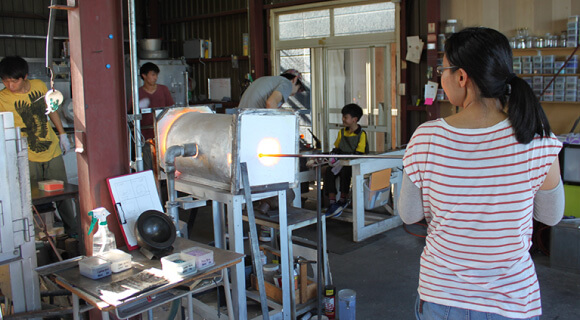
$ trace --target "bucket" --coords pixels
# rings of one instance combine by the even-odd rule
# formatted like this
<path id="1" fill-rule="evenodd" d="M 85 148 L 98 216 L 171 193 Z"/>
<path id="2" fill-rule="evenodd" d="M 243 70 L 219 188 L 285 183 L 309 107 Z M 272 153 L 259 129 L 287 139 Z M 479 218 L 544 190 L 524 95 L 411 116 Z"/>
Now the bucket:
<path id="1" fill-rule="evenodd" d="M 356 291 L 349 289 L 343 289 L 338 292 L 338 318 L 341 320 L 356 320 Z"/>
<path id="2" fill-rule="evenodd" d="M 160 39 L 143 39 L 139 40 L 139 46 L 140 46 L 142 50 L 149 51 L 157 51 L 161 49 L 162 40 Z"/>

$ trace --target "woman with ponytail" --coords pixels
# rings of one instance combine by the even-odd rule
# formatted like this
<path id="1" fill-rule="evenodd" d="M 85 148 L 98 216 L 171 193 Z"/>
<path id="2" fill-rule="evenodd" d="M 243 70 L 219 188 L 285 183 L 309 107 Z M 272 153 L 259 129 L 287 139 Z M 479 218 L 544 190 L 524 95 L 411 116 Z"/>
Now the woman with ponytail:
<path id="1" fill-rule="evenodd" d="M 496 30 L 479 27 L 466 29 L 452 35 L 446 42 L 443 63 L 437 70 L 441 78 L 441 84 L 451 103 L 461 108 L 460 112 L 448 117 L 424 123 L 416 130 L 408 145 L 404 158 L 404 173 L 401 196 L 399 200 L 399 212 L 404 223 L 414 223 L 426 218 L 428 225 L 426 244 L 420 260 L 421 267 L 416 312 L 416 319 L 538 319 L 541 314 L 540 290 L 533 262 L 528 251 L 531 246 L 534 219 L 553 226 L 562 219 L 564 208 L 564 196 L 558 161 L 561 144 L 551 132 L 549 124 L 540 104 L 527 82 L 516 76 L 512 70 L 512 52 L 507 38 Z"/>

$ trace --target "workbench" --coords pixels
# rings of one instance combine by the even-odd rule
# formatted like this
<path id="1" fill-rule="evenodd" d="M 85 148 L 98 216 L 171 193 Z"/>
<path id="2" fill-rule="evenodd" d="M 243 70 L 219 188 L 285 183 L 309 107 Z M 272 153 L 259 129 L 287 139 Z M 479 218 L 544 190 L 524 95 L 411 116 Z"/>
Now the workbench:
<path id="1" fill-rule="evenodd" d="M 71 292 L 73 296 L 73 315 L 75 320 L 81 319 L 79 303 L 79 298 L 101 311 L 102 319 L 109 320 L 109 312 L 114 312 L 118 318 L 127 318 L 147 311 L 158 306 L 186 296 L 188 300 L 188 307 L 189 319 L 193 319 L 193 299 L 190 285 L 197 280 L 205 277 L 209 274 L 215 273 L 224 269 L 240 263 L 243 259 L 243 254 L 232 252 L 209 246 L 179 237 L 177 237 L 173 247 L 173 252 L 179 252 L 190 247 L 200 247 L 212 250 L 214 254 L 214 265 L 178 280 L 173 281 L 150 290 L 141 293 L 115 304 L 100 300 L 98 287 L 120 280 L 125 279 L 146 269 L 153 268 L 162 269 L 160 259 L 149 260 L 138 250 L 129 251 L 132 256 L 132 268 L 100 279 L 95 280 L 82 276 L 77 265 L 58 263 L 39 268 L 38 272 L 53 275 L 57 284 L 61 285 L 65 289 Z"/>
<path id="2" fill-rule="evenodd" d="M 400 159 L 384 158 L 364 158 L 344 159 L 339 162 L 344 166 L 352 166 L 352 188 L 351 192 L 352 198 L 352 215 L 350 218 L 346 209 L 338 219 L 347 220 L 353 222 L 353 241 L 357 242 L 362 241 L 372 236 L 402 225 L 402 221 L 398 213 L 397 202 L 400 194 L 402 179 L 402 172 L 403 164 L 402 159 L 405 149 L 378 154 L 381 155 L 400 156 Z M 391 183 L 393 195 L 393 215 L 383 218 L 374 219 L 367 224 L 366 214 L 364 206 L 365 201 L 364 196 L 364 181 L 365 175 L 369 174 L 389 168 L 393 169 L 391 175 Z M 372 217 L 377 218 L 377 214 Z"/>
<path id="3" fill-rule="evenodd" d="M 52 191 L 44 191 L 39 189 L 37 185 L 31 185 L 31 191 L 32 205 L 37 205 L 49 203 L 69 199 L 78 199 L 78 186 L 73 184 L 64 183 L 64 189 Z"/>

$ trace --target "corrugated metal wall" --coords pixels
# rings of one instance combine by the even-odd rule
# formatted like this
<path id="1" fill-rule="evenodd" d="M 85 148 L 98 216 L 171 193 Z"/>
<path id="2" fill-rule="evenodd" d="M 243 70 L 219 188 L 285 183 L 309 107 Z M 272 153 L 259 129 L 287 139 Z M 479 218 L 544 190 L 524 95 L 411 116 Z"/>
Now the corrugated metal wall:
<path id="1" fill-rule="evenodd" d="M 247 0 L 228 0 L 202 1 L 181 0 L 159 2 L 161 19 L 161 33 L 165 43 L 167 43 L 170 57 L 176 57 L 183 56 L 183 41 L 194 39 L 211 39 L 212 45 L 212 59 L 187 59 L 188 63 L 193 67 L 193 77 L 196 83 L 196 87 L 193 93 L 198 100 L 208 96 L 207 79 L 212 78 L 230 78 L 232 86 L 232 101 L 238 101 L 241 93 L 241 85 L 243 80 L 249 72 L 249 60 L 243 56 L 243 33 L 248 33 L 247 8 Z M 234 65 L 231 58 L 232 54 L 238 57 L 238 67 Z"/>
<path id="2" fill-rule="evenodd" d="M 49 13 L 48 5 L 51 1 L 43 0 L 0 0 L 0 56 L 18 55 L 23 57 L 34 58 L 45 58 L 46 39 Z M 67 16 L 66 12 L 58 11 L 54 31 L 54 37 L 63 37 L 68 38 L 67 20 Z M 61 57 L 62 44 L 64 40 L 56 40 L 54 44 L 54 50 L 53 54 L 54 58 Z"/>
<path id="3" fill-rule="evenodd" d="M 157 2 L 160 24 L 160 33 L 163 40 L 163 48 L 168 50 L 170 58 L 178 58 L 183 56 L 183 41 L 191 39 L 212 39 L 212 59 L 191 59 L 187 61 L 192 67 L 192 77 L 197 85 L 193 95 L 198 101 L 208 96 L 207 83 L 208 78 L 230 78 L 232 86 L 232 101 L 239 101 L 243 81 L 251 70 L 248 58 L 243 55 L 243 34 L 248 32 L 248 0 L 170 0 Z M 45 58 L 46 35 L 49 13 L 49 0 L 0 0 L 0 56 L 15 55 L 32 58 Z M 148 1 L 136 1 L 137 39 L 144 38 L 150 26 L 146 19 L 151 15 Z M 54 37 L 68 38 L 67 13 L 58 9 Z M 61 57 L 64 39 L 55 41 L 53 54 L 55 58 Z M 288 0 L 264 0 L 264 5 L 281 4 L 285 3 L 289 5 L 304 1 Z M 124 27 L 124 31 L 126 52 L 128 52 L 128 28 Z M 238 56 L 237 67 L 232 62 L 231 55 Z M 126 9 L 128 1 L 124 0 L 123 5 Z M 125 25 L 127 20 L 126 10 L 124 15 Z M 17 37 L 24 34 L 29 37 Z"/>

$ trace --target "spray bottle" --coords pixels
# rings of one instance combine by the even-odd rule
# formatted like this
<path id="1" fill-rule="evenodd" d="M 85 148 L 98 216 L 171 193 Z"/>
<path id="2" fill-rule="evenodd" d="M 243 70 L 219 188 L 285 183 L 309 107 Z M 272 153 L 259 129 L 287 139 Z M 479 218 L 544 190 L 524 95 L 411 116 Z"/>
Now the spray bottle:
<path id="1" fill-rule="evenodd" d="M 97 231 L 93 237 L 93 256 L 99 255 L 111 250 L 116 249 L 116 243 L 114 235 L 108 228 L 106 217 L 110 214 L 105 208 L 101 207 L 94 209 L 88 213 L 91 218 L 91 224 L 88 233 L 89 237 L 97 221 L 99 222 L 99 226 Z"/>

